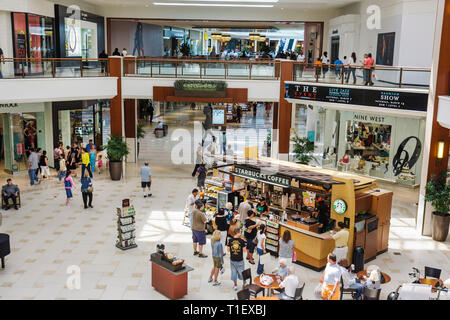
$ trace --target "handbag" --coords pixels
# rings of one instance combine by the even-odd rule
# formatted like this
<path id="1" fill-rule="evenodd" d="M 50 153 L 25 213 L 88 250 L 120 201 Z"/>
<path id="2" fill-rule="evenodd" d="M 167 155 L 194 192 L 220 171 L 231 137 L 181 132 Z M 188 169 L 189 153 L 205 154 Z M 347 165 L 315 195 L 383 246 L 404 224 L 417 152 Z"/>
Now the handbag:
<path id="1" fill-rule="evenodd" d="M 315 287 L 314 292 L 314 294 L 316 298 L 322 300 L 322 284 L 320 283 Z"/>
<path id="2" fill-rule="evenodd" d="M 297 260 L 296 253 L 294 250 L 292 257 L 292 262 L 296 262 Z"/>
<path id="3" fill-rule="evenodd" d="M 260 265 L 261 264 L 266 264 L 270 263 L 270 252 L 269 254 L 268 252 L 264 254 L 259 256 Z"/>
<path id="4" fill-rule="evenodd" d="M 93 187 L 88 187 L 87 192 L 92 193 L 93 191 Z"/>

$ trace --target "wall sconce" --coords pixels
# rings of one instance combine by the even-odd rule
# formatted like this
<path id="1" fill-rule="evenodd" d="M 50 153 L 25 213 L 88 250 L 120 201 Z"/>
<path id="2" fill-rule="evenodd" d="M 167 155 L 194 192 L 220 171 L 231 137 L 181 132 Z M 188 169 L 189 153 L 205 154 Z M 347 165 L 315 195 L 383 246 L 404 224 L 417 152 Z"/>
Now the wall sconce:
<path id="1" fill-rule="evenodd" d="M 437 152 L 436 159 L 437 165 L 440 165 L 444 156 L 444 147 L 445 145 L 443 140 L 439 140 L 437 144 Z"/>

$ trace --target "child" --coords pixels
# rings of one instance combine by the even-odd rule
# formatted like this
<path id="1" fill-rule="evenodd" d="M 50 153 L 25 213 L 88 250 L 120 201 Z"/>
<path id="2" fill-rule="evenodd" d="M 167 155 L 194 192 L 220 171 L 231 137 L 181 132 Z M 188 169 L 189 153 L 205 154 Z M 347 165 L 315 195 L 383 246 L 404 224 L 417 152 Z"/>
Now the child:
<path id="1" fill-rule="evenodd" d="M 101 173 L 101 169 L 103 164 L 102 161 L 102 156 L 100 153 L 98 156 L 98 165 L 97 163 L 98 167 L 98 171 L 100 175 Z"/>
<path id="2" fill-rule="evenodd" d="M 95 169 L 96 159 L 96 151 L 94 147 L 93 146 L 90 150 L 89 154 L 90 158 L 90 162 L 91 168 L 92 173 L 94 173 Z"/>
<path id="3" fill-rule="evenodd" d="M 220 232 L 219 230 L 215 230 L 212 236 L 211 240 L 212 252 L 213 262 L 213 266 L 208 282 L 209 283 L 213 281 L 213 274 L 214 276 L 214 281 L 213 286 L 217 286 L 221 284 L 217 279 L 218 277 L 219 270 L 222 269 L 223 263 L 223 247 L 221 242 L 220 241 Z"/>
<path id="4" fill-rule="evenodd" d="M 61 178 L 66 176 L 67 167 L 66 169 L 66 160 L 64 158 L 63 154 L 61 154 L 59 160 L 59 182 L 63 181 L 61 180 L 63 179 Z"/>
<path id="5" fill-rule="evenodd" d="M 72 188 L 74 188 L 74 183 L 72 177 L 71 178 L 72 173 L 69 169 L 66 173 L 66 176 L 64 180 L 65 189 L 67 198 L 66 202 L 66 206 L 68 206 L 70 203 L 70 198 L 72 198 L 73 197 L 72 192 Z"/>

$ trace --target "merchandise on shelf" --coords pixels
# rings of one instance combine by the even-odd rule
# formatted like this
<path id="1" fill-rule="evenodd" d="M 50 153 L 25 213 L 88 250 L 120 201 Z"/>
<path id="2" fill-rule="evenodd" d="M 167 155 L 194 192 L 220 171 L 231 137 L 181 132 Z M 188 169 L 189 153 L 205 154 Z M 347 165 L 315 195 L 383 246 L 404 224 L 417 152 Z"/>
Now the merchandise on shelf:
<path id="1" fill-rule="evenodd" d="M 116 247 L 120 248 L 120 249 L 124 250 L 132 248 L 137 247 L 135 240 L 136 233 L 135 228 L 135 210 L 132 204 L 121 208 L 117 208 L 117 217 L 118 215 L 117 224 L 118 234 L 116 243 Z M 129 201 L 123 203 L 129 203 Z"/>

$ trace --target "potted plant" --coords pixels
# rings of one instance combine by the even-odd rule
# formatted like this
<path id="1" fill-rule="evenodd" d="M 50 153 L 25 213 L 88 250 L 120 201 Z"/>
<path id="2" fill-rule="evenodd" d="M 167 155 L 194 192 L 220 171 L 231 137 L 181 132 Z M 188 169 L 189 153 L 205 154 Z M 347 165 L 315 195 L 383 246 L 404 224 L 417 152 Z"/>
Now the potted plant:
<path id="1" fill-rule="evenodd" d="M 145 134 L 144 125 L 143 123 L 138 123 L 137 126 L 137 136 L 136 134 L 137 140 L 137 155 L 139 158 L 140 144 L 139 139 L 140 139 L 144 138 Z"/>
<path id="2" fill-rule="evenodd" d="M 111 179 L 116 181 L 121 179 L 122 173 L 122 162 L 124 157 L 129 154 L 128 146 L 124 140 L 121 136 L 112 135 L 104 147 L 106 149 L 109 162 L 109 168 Z"/>
<path id="3" fill-rule="evenodd" d="M 314 150 L 314 143 L 308 140 L 308 138 L 304 137 L 305 138 L 300 138 L 296 133 L 294 138 L 293 136 L 290 141 L 294 142 L 294 148 L 293 152 L 295 153 L 295 159 L 297 159 L 299 163 L 303 164 L 307 164 L 314 158 L 311 154 Z"/>
<path id="4" fill-rule="evenodd" d="M 436 241 L 445 241 L 448 235 L 449 230 L 450 216 L 449 212 L 450 210 L 450 183 L 446 182 L 447 175 L 447 171 L 443 171 L 437 178 L 434 174 L 425 187 L 426 191 L 425 200 L 431 203 L 435 210 L 432 214 L 432 238 Z"/>

